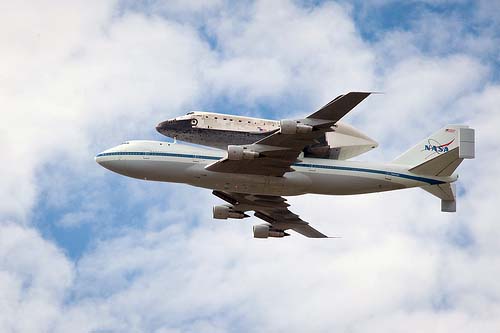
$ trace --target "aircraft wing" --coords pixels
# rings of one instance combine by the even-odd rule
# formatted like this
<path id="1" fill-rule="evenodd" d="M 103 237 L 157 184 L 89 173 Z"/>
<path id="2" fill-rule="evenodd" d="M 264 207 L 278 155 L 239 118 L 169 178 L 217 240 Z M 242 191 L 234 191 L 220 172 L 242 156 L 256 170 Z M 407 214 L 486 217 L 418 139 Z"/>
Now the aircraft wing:
<path id="1" fill-rule="evenodd" d="M 314 113 L 304 119 L 292 120 L 281 120 L 280 129 L 266 137 L 250 145 L 228 146 L 228 156 L 207 166 L 206 170 L 217 172 L 249 174 L 273 176 L 283 176 L 284 173 L 294 171 L 292 165 L 306 146 L 317 143 L 319 138 L 323 136 L 325 132 L 333 131 L 332 126 L 371 93 L 365 92 L 352 92 L 339 96 Z"/>
<path id="2" fill-rule="evenodd" d="M 339 96 L 327 104 L 311 115 L 306 118 L 316 119 L 331 120 L 335 122 L 339 120 L 344 116 L 367 97 L 372 93 L 368 92 L 351 92 Z"/>
<path id="3" fill-rule="evenodd" d="M 309 238 L 329 238 L 327 236 L 310 226 L 308 222 L 303 221 L 299 216 L 288 209 L 289 205 L 283 197 L 278 196 L 256 195 L 245 194 L 214 190 L 213 194 L 229 203 L 232 210 L 243 213 L 250 211 L 255 211 L 254 216 L 268 222 L 272 231 L 284 232 L 286 230 L 291 229 Z"/>

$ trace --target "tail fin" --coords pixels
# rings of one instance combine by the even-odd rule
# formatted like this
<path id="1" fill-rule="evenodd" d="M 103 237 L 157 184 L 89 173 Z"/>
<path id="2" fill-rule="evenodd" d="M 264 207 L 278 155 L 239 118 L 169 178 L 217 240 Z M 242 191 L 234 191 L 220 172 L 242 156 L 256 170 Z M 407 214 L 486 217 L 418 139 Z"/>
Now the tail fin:
<path id="1" fill-rule="evenodd" d="M 393 163 L 407 165 L 410 172 L 417 174 L 431 176 L 451 176 L 452 174 L 464 159 L 472 159 L 475 155 L 475 145 L 474 130 L 465 125 L 449 125 L 422 141 L 394 160 Z M 421 187 L 426 191 L 441 199 L 441 211 L 446 212 L 456 212 L 456 204 L 455 183 L 445 183 Z"/>
<path id="2" fill-rule="evenodd" d="M 464 159 L 470 159 L 474 158 L 475 152 L 475 147 L 474 130 L 465 125 L 448 125 L 422 141 L 394 160 L 393 163 L 407 165 L 410 171 L 417 174 L 432 176 L 450 176 Z"/>

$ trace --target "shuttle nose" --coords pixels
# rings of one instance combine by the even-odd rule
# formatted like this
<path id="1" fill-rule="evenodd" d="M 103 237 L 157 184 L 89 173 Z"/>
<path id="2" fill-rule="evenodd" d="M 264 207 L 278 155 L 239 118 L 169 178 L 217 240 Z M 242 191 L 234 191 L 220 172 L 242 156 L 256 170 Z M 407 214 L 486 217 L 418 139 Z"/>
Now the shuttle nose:
<path id="1" fill-rule="evenodd" d="M 162 128 L 163 130 L 164 122 L 160 122 L 160 124 L 159 122 L 157 126 L 156 124 L 156 130 L 161 133 Z"/>
<path id="2" fill-rule="evenodd" d="M 156 126 L 156 130 L 160 133 L 166 136 L 171 137 L 176 137 L 179 133 L 183 133 L 190 130 L 199 122 L 195 119 L 177 119 L 175 118 L 161 122 Z"/>
<path id="3" fill-rule="evenodd" d="M 156 130 L 160 133 L 164 134 L 167 131 L 172 129 L 174 124 L 175 124 L 175 120 L 167 120 L 162 122 L 161 122 L 156 126 Z"/>

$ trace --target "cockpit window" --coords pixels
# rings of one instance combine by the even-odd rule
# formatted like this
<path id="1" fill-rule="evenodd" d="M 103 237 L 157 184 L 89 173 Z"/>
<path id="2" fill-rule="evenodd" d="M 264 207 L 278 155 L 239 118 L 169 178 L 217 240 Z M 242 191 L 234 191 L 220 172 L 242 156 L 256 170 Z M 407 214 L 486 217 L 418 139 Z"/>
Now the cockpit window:
<path id="1" fill-rule="evenodd" d="M 129 142 L 127 141 L 125 142 L 121 143 L 123 144 L 129 144 Z"/>
<path id="2" fill-rule="evenodd" d="M 190 115 L 194 114 L 194 112 L 189 112 L 185 115 Z"/>

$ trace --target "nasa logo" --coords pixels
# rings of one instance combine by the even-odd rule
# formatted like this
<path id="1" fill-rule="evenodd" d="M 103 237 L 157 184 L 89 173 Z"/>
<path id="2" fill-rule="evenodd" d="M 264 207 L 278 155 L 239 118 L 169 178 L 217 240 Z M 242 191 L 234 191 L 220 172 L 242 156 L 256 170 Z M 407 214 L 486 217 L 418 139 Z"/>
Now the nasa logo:
<path id="1" fill-rule="evenodd" d="M 453 143 L 455 139 L 454 139 L 449 142 L 445 144 L 441 144 L 437 141 L 433 139 L 428 139 L 428 144 L 424 145 L 424 151 L 430 151 L 439 154 L 448 152 L 449 150 L 448 146 Z"/>

